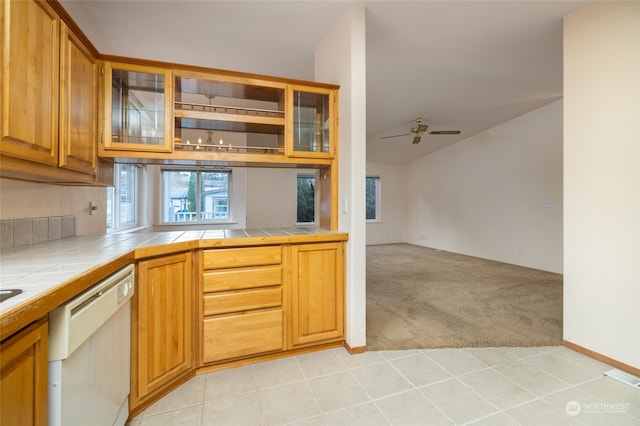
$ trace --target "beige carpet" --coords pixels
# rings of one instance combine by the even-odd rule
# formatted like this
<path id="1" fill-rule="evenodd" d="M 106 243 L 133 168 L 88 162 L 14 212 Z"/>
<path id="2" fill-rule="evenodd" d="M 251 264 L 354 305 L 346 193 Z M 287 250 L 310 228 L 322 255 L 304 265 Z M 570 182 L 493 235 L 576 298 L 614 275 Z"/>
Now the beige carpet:
<path id="1" fill-rule="evenodd" d="M 388 350 L 418 348 L 520 346 L 560 345 L 562 340 L 562 275 L 406 244 L 367 246 L 367 339 L 366 346 L 368 350 Z"/>

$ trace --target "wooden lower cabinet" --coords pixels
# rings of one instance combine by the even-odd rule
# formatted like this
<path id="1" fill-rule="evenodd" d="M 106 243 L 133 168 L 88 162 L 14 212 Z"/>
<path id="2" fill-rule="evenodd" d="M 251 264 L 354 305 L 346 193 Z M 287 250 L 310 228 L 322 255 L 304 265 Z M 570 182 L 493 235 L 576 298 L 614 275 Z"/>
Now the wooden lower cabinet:
<path id="1" fill-rule="evenodd" d="M 203 326 L 203 333 L 204 337 L 203 346 L 204 362 L 207 363 L 275 351 L 281 351 L 283 347 L 283 320 L 282 309 L 261 310 L 227 315 L 221 315 L 205 318 Z"/>
<path id="2" fill-rule="evenodd" d="M 0 352 L 0 425 L 8 426 L 47 425 L 47 389 L 48 361 L 47 357 L 48 327 L 46 319 L 42 319 L 2 342 Z"/>
<path id="3" fill-rule="evenodd" d="M 137 406 L 154 397 L 193 371 L 194 365 L 192 332 L 193 328 L 193 307 L 194 287 L 192 283 L 192 254 L 188 252 L 140 261 L 138 265 L 138 286 L 132 300 L 131 383 L 130 408 L 132 412 Z"/>
<path id="4" fill-rule="evenodd" d="M 202 295 L 201 350 L 200 359 L 202 364 L 207 364 L 284 350 L 284 328 L 282 284 L 282 245 L 261 247 L 248 247 L 208 250 L 201 251 L 201 281 Z"/>
<path id="5" fill-rule="evenodd" d="M 289 342 L 292 348 L 339 340 L 344 340 L 344 242 L 326 243 L 291 245 L 291 289 Z"/>
<path id="6" fill-rule="evenodd" d="M 200 257 L 201 305 L 200 366 L 270 353 L 340 341 L 344 340 L 344 242 L 335 242 L 204 250 Z"/>

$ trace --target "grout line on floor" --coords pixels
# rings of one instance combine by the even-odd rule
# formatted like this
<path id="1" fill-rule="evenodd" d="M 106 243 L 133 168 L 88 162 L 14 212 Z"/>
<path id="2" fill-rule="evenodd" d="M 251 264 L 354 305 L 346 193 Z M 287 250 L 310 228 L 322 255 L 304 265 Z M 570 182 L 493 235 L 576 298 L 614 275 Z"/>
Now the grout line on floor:
<path id="1" fill-rule="evenodd" d="M 453 380 L 477 396 L 496 411 L 470 420 L 465 425 L 502 415 L 517 423 L 507 412 L 533 403 L 541 403 L 552 407 L 554 412 L 567 415 L 557 403 L 558 399 L 553 402 L 549 398 L 559 393 L 575 390 L 597 401 L 603 401 L 592 392 L 578 388 L 606 377 L 603 374 L 588 368 L 570 356 L 562 357 L 568 363 L 589 372 L 592 377 L 572 383 L 564 380 L 545 368 L 546 364 L 537 365 L 532 362 L 533 358 L 555 352 L 564 353 L 563 347 L 546 347 L 535 353 L 522 356 L 509 351 L 508 348 L 498 348 L 514 356 L 513 360 L 502 360 L 494 365 L 490 365 L 472 353 L 463 352 L 486 367 L 484 368 L 472 369 L 459 374 L 454 374 L 435 359 L 429 356 L 430 350 L 412 350 L 402 354 L 397 353 L 388 357 L 382 354 L 380 359 L 369 363 L 349 365 L 335 350 L 327 350 L 326 355 L 330 357 L 330 362 L 335 361 L 334 356 L 339 363 L 338 370 L 308 378 L 302 367 L 301 359 L 294 357 L 296 367 L 303 378 L 262 388 L 258 387 L 255 365 L 250 365 L 254 391 L 237 394 L 206 402 L 207 388 L 214 383 L 207 384 L 207 375 L 200 375 L 202 382 L 200 409 L 200 426 L 206 425 L 205 412 L 205 405 L 219 403 L 230 398 L 236 398 L 255 391 L 258 399 L 259 415 L 264 422 L 264 411 L 263 402 L 259 397 L 259 392 L 305 381 L 306 387 L 312 395 L 318 414 L 291 422 L 293 424 L 316 420 L 326 425 L 325 417 L 371 403 L 386 422 L 391 423 L 379 405 L 381 401 L 407 393 L 417 391 L 445 418 L 454 423 L 441 407 L 435 403 L 420 390 L 428 387 Z M 366 396 L 366 400 L 331 411 L 323 411 L 310 383 L 310 380 L 346 373 L 352 378 Z M 492 371 L 513 384 L 531 394 L 531 399 L 503 408 L 498 407 L 481 392 L 463 381 L 462 377 L 487 370 Z M 408 388 L 389 394 L 375 398 L 367 391 L 354 372 L 360 369 L 384 364 L 409 384 Z M 408 375 L 402 372 L 395 362 L 413 356 L 424 356 L 437 367 L 442 369 L 449 377 L 422 385 L 415 384 L 410 380 Z M 534 393 L 530 388 L 519 383 L 496 369 L 503 366 L 512 364 L 522 362 L 531 368 L 533 373 L 540 372 L 545 374 L 540 378 L 549 377 L 554 390 L 543 394 Z M 168 410 L 152 414 L 146 409 L 132 420 L 131 425 L 144 426 L 146 421 L 158 420 L 174 411 L 197 406 L 199 404 L 189 404 L 178 407 L 171 407 L 171 403 L 167 403 Z M 592 424 L 597 419 L 566 417 L 582 424 Z M 625 413 L 625 419 L 638 420 L 629 413 Z M 553 362 L 552 356 L 544 362 Z M 208 373 L 214 375 L 219 372 Z M 560 388 L 554 389 L 559 384 Z"/>

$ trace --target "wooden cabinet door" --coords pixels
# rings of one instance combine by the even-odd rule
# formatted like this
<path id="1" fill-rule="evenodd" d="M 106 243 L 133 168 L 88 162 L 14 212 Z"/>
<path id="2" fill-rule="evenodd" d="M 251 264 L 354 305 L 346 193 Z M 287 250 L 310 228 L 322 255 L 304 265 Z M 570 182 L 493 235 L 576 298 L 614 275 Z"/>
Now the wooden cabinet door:
<path id="1" fill-rule="evenodd" d="M 192 262 L 191 253 L 181 253 L 174 255 L 142 261 L 138 265 L 138 289 L 133 298 L 132 327 L 132 361 L 131 408 L 135 406 L 153 393 L 171 384 L 193 369 L 193 342 L 192 338 L 193 318 Z"/>
<path id="2" fill-rule="evenodd" d="M 290 343 L 292 347 L 334 340 L 344 339 L 344 243 L 322 243 L 295 245 L 291 246 L 292 253 L 291 258 L 291 322 Z"/>
<path id="3" fill-rule="evenodd" d="M 45 1 L 34 0 L 16 1 L 2 0 L 2 10 L 0 14 L 0 25 L 2 25 L 2 79 L 0 101 L 1 133 L 0 152 L 4 155 L 50 165 L 58 166 L 58 98 L 59 76 L 59 38 L 60 18 Z"/>
<path id="4" fill-rule="evenodd" d="M 286 108 L 287 131 L 285 152 L 290 157 L 323 158 L 334 158 L 336 148 L 337 130 L 337 94 L 335 90 L 306 86 L 288 85 Z"/>
<path id="5" fill-rule="evenodd" d="M 122 150 L 130 152 L 171 152 L 173 148 L 172 98 L 172 71 L 166 68 L 110 62 L 105 62 L 102 83 L 102 90 L 104 106 L 104 142 L 100 146 L 102 156 L 115 156 L 108 150 Z"/>
<path id="6" fill-rule="evenodd" d="M 43 319 L 1 343 L 0 356 L 0 425 L 5 426 L 47 425 L 47 382 L 48 370 L 47 347 L 47 320 Z"/>
<path id="7" fill-rule="evenodd" d="M 96 60 L 75 34 L 62 23 L 61 36 L 61 64 L 60 89 L 60 166 L 69 169 L 90 174 L 96 175 L 97 151 L 97 70 Z"/>

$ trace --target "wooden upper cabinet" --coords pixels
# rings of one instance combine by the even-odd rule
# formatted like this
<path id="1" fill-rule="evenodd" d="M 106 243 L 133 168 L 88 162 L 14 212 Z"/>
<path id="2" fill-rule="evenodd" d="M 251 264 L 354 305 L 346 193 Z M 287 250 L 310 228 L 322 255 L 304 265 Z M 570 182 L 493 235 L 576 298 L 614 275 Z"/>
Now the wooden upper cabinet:
<path id="1" fill-rule="evenodd" d="M 220 157 L 224 154 L 231 158 L 237 157 L 241 154 L 263 154 L 268 161 L 270 156 L 282 156 L 284 152 L 284 130 L 285 124 L 284 113 L 285 83 L 266 81 L 244 77 L 224 76 L 207 73 L 174 70 L 174 82 L 175 150 L 181 154 L 200 153 Z M 244 134 L 244 137 L 228 137 L 234 134 Z"/>
<path id="2" fill-rule="evenodd" d="M 290 82 L 284 79 L 263 78 L 232 72 L 220 73 L 198 70 L 187 65 L 168 68 L 156 65 L 139 65 L 140 61 L 131 62 L 105 62 L 103 88 L 104 141 L 100 146 L 100 155 L 106 157 L 148 158 L 159 160 L 212 161 L 265 164 L 274 163 L 302 164 L 318 167 L 331 165 L 337 151 L 337 109 L 338 87 L 322 84 Z"/>
<path id="3" fill-rule="evenodd" d="M 0 23 L 2 30 L 2 81 L 0 92 L 0 104 L 1 132 L 0 153 L 2 157 L 1 176 L 14 178 L 57 183 L 107 184 L 108 173 L 98 174 L 97 139 L 97 121 L 98 95 L 96 59 L 81 39 L 68 28 L 48 2 L 37 0 L 14 1 L 2 0 Z"/>
<path id="4" fill-rule="evenodd" d="M 54 183 L 109 184 L 102 172 L 109 158 L 151 159 L 172 164 L 214 164 L 222 162 L 268 167 L 272 164 L 291 164 L 314 168 L 333 167 L 336 161 L 338 126 L 337 112 L 338 86 L 218 70 L 192 66 L 113 57 L 97 62 L 99 54 L 80 32 L 74 34 L 75 25 L 55 2 L 40 0 L 1 0 L 0 19 L 2 69 L 0 91 L 0 155 L 3 161 L 0 176 Z"/>
<path id="5" fill-rule="evenodd" d="M 103 73 L 104 123 L 103 143 L 101 145 L 101 155 L 114 156 L 106 151 L 113 150 L 149 152 L 171 152 L 173 147 L 172 114 L 172 74 L 170 69 L 110 62 L 105 62 Z"/>
<path id="6" fill-rule="evenodd" d="M 58 97 L 59 75 L 59 40 L 60 18 L 46 2 L 37 0 L 16 1 L 2 0 L 0 23 L 2 27 L 2 48 L 1 121 L 1 137 L 0 152 L 4 155 L 50 165 L 58 165 Z"/>
<path id="7" fill-rule="evenodd" d="M 337 134 L 337 95 L 335 90 L 294 85 L 289 85 L 288 92 L 288 99 L 286 112 L 287 122 L 287 146 L 286 152 L 289 157 L 323 158 L 333 158 L 335 154 Z"/>
<path id="8" fill-rule="evenodd" d="M 89 174 L 95 174 L 97 166 L 97 69 L 96 60 L 75 34 L 62 23 L 61 28 L 61 56 L 60 93 L 60 166 L 66 168 Z"/>

